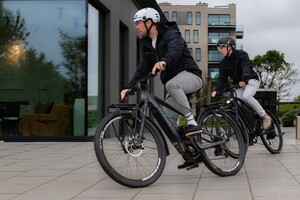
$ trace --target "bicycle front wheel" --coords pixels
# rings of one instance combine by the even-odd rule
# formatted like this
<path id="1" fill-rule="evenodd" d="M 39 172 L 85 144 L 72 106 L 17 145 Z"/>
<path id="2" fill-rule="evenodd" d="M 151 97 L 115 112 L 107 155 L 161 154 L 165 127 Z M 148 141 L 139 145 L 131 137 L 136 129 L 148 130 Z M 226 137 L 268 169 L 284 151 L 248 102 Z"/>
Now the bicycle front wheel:
<path id="1" fill-rule="evenodd" d="M 277 154 L 281 152 L 283 144 L 283 138 L 282 133 L 279 122 L 278 121 L 274 114 L 268 110 L 266 110 L 266 112 L 271 118 L 272 122 L 270 128 L 266 130 L 262 130 L 262 127 L 261 129 L 262 131 L 260 136 L 263 143 L 266 148 L 269 152 L 273 154 Z"/>
<path id="2" fill-rule="evenodd" d="M 237 123 L 231 116 L 226 114 L 223 110 L 215 109 L 208 109 L 202 113 L 199 117 L 198 121 L 199 127 L 200 125 L 204 132 L 200 137 L 200 143 L 205 144 L 213 143 L 219 140 L 220 136 L 221 137 L 228 141 L 223 144 L 212 147 L 213 148 L 204 149 L 201 153 L 202 158 L 204 163 L 211 171 L 217 175 L 222 176 L 230 176 L 234 175 L 239 172 L 242 167 L 244 163 L 245 157 L 245 146 L 243 137 L 240 129 Z"/>
<path id="3" fill-rule="evenodd" d="M 141 146 L 137 146 L 137 134 L 135 128 L 138 121 L 132 114 L 122 114 L 122 117 L 118 111 L 114 113 L 111 113 L 105 117 L 97 128 L 95 135 L 94 146 L 97 158 L 101 166 L 110 177 L 118 183 L 128 187 L 134 188 L 145 187 L 155 182 L 161 175 L 164 169 L 166 160 L 166 147 L 162 137 L 159 131 L 153 123 L 147 118 L 146 118 L 143 136 Z"/>

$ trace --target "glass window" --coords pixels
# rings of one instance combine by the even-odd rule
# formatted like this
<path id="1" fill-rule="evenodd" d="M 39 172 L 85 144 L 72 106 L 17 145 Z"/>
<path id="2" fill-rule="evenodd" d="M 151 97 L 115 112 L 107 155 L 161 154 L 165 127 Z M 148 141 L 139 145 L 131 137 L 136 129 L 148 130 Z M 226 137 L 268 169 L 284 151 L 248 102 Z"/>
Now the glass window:
<path id="1" fill-rule="evenodd" d="M 208 24 L 211 25 L 231 25 L 230 16 L 231 15 L 209 15 L 208 18 Z"/>
<path id="2" fill-rule="evenodd" d="M 193 33 L 193 41 L 194 43 L 198 43 L 198 37 L 199 39 L 198 30 L 194 30 Z"/>
<path id="3" fill-rule="evenodd" d="M 219 32 L 219 37 L 220 39 L 226 37 L 230 37 L 230 33 L 228 32 L 224 33 L 226 32 L 221 32 L 220 34 Z"/>
<path id="4" fill-rule="evenodd" d="M 215 80 L 216 79 L 218 78 L 219 74 L 219 68 L 217 67 L 213 67 L 208 69 L 209 77 Z"/>
<path id="5" fill-rule="evenodd" d="M 230 19 L 229 15 L 219 15 L 219 21 L 220 25 L 231 25 Z"/>
<path id="6" fill-rule="evenodd" d="M 196 61 L 200 61 L 201 59 L 201 49 L 200 48 L 196 48 Z"/>
<path id="7" fill-rule="evenodd" d="M 219 19 L 218 15 L 209 15 L 208 18 L 208 25 L 218 25 L 219 21 L 218 23 Z"/>
<path id="8" fill-rule="evenodd" d="M 190 30 L 185 30 L 185 40 L 188 44 L 190 41 Z"/>
<path id="9" fill-rule="evenodd" d="M 187 12 L 187 23 L 188 25 L 192 25 L 192 12 Z"/>
<path id="10" fill-rule="evenodd" d="M 86 1 L 82 0 L 68 1 L 69 0 L 53 1 L 42 1 L 34 0 L 23 1 L 5 0 L 0 2 L 0 16 L 6 16 L 0 19 L 0 91 L 1 107 L 7 107 L 7 113 L 2 114 L 2 123 L 11 119 L 6 117 L 14 115 L 13 127 L 5 127 L 1 134 L 6 135 L 37 136 L 56 136 L 83 135 L 85 132 L 75 130 L 74 124 L 78 122 L 84 125 L 84 121 L 75 121 L 75 118 L 80 120 L 85 118 L 85 104 L 87 92 L 87 62 L 86 23 Z M 43 122 L 38 120 L 33 122 L 29 116 L 32 115 L 39 117 L 39 114 L 45 114 Z M 18 113 L 13 113 L 12 103 L 20 109 Z M 56 116 L 57 121 L 53 121 L 53 116 Z M 79 113 L 77 116 L 75 110 Z"/>
<path id="11" fill-rule="evenodd" d="M 216 44 L 219 40 L 220 39 L 225 37 L 229 37 L 230 36 L 229 32 L 209 32 L 208 39 L 209 43 L 214 44 Z"/>
<path id="12" fill-rule="evenodd" d="M 193 53 L 192 48 L 188 48 L 188 50 L 189 50 L 191 55 L 193 56 Z"/>
<path id="13" fill-rule="evenodd" d="M 177 19 L 177 13 L 178 12 L 174 11 L 172 13 L 172 21 L 175 21 L 176 23 Z"/>
<path id="14" fill-rule="evenodd" d="M 89 54 L 88 59 L 88 104 L 87 102 L 88 110 L 88 135 L 94 135 L 96 127 L 100 120 L 102 111 L 101 103 L 103 100 L 99 94 L 103 86 L 98 84 L 102 82 L 99 80 L 99 75 L 102 70 L 102 56 L 99 51 L 99 42 L 101 46 L 102 39 L 99 39 L 99 35 L 102 35 L 102 27 L 99 26 L 101 20 L 99 16 L 101 16 L 99 10 L 89 4 L 88 9 L 88 22 L 89 26 L 88 33 L 88 50 Z M 80 126 L 80 124 L 77 124 L 73 126 Z M 83 127 L 80 128 L 83 129 Z"/>
<path id="15" fill-rule="evenodd" d="M 169 20 L 169 12 L 167 11 L 165 11 L 163 12 L 167 20 Z"/>
<path id="16" fill-rule="evenodd" d="M 201 13 L 200 12 L 196 12 L 196 25 L 200 25 L 201 23 Z"/>
<path id="17" fill-rule="evenodd" d="M 223 56 L 216 50 L 209 50 L 208 53 L 208 61 L 211 62 L 218 62 L 222 60 Z"/>
<path id="18" fill-rule="evenodd" d="M 219 34 L 215 32 L 209 32 L 208 37 L 208 43 L 211 43 L 216 44 L 218 42 L 219 38 Z"/>

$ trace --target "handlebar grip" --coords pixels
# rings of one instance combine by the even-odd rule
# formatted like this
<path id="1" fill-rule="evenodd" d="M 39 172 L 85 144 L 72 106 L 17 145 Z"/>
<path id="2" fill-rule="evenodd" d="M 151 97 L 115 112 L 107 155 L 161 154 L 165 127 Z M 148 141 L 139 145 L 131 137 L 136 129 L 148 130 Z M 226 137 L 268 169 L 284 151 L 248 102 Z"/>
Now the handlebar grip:
<path id="1" fill-rule="evenodd" d="M 135 91 L 131 89 L 128 89 L 126 93 L 126 96 L 133 95 Z"/>

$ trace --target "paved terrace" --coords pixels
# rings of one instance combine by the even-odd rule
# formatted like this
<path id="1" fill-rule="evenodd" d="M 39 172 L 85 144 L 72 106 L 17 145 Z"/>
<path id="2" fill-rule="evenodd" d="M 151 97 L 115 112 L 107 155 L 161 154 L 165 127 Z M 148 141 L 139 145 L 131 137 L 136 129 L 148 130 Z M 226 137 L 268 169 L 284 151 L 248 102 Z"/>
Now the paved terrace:
<path id="1" fill-rule="evenodd" d="M 256 145 L 249 148 L 244 167 L 237 175 L 230 177 L 219 177 L 213 174 L 202 164 L 197 168 L 189 171 L 176 169 L 183 160 L 172 147 L 164 173 L 157 182 L 147 188 L 137 189 L 129 189 L 114 182 L 103 172 L 96 160 L 93 149 L 93 143 L 89 142 L 41 142 L 19 143 L 0 143 L 0 199 L 27 200 L 99 200 L 152 200 L 156 199 L 165 200 L 190 200 L 194 199 L 215 200 L 300 200 L 300 140 L 295 140 L 295 128 L 285 128 L 284 145 L 282 153 L 278 155 L 272 155 L 261 145 Z"/>

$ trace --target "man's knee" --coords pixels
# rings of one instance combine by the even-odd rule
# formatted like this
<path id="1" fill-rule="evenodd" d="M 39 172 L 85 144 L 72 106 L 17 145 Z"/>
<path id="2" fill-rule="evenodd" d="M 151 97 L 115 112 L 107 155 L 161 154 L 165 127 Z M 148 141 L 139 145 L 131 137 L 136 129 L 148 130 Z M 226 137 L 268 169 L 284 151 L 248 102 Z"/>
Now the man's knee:
<path id="1" fill-rule="evenodd" d="M 180 85 L 177 83 L 173 81 L 168 81 L 165 86 L 167 91 L 172 91 L 172 90 L 180 88 Z"/>
<path id="2" fill-rule="evenodd" d="M 243 101 L 247 103 L 251 101 L 253 99 L 255 98 L 251 95 L 249 95 L 245 94 L 247 95 L 243 94 L 242 99 Z"/>

